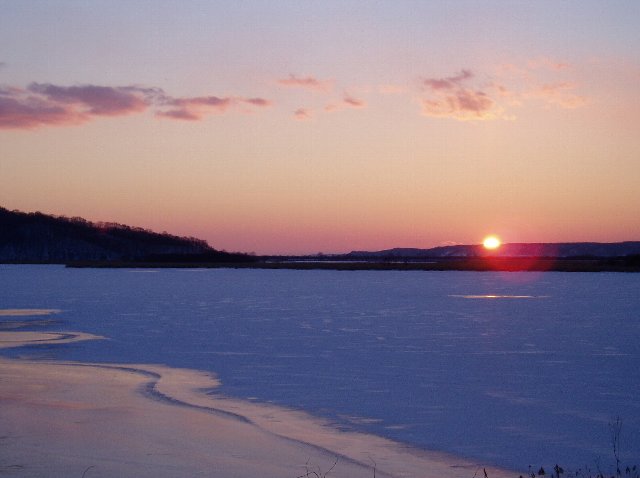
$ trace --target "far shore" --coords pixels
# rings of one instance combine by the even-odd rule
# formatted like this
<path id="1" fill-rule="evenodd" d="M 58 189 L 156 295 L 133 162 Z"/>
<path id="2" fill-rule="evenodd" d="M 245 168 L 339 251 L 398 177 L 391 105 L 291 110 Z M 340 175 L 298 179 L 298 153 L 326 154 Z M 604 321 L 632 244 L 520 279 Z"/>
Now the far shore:
<path id="1" fill-rule="evenodd" d="M 598 258 L 563 258 L 541 257 L 494 257 L 489 256 L 474 258 L 431 258 L 409 259 L 396 258 L 369 260 L 344 260 L 327 257 L 315 259 L 309 257 L 303 258 L 278 258 L 270 260 L 258 260 L 250 262 L 190 262 L 168 261 L 80 261 L 70 262 L 64 265 L 74 268 L 223 268 L 276 270 L 281 269 L 301 270 L 372 271 L 467 271 L 490 272 L 625 272 L 629 273 L 640 272 L 640 263 L 636 257 Z"/>
<path id="2" fill-rule="evenodd" d="M 306 413 L 225 397 L 215 393 L 218 382 L 215 377 L 203 372 L 175 369 L 157 365 L 92 364 L 0 358 L 0 472 L 19 477 L 61 476 L 94 478 L 119 477 L 187 477 L 208 476 L 274 478 L 301 477 L 308 472 L 325 473 L 333 467 L 330 476 L 360 478 L 380 477 L 469 478 L 482 472 L 485 465 L 447 454 L 414 449 L 377 436 L 340 431 Z M 0 349 L 40 344 L 59 344 L 101 338 L 75 332 L 31 332 L 0 331 Z M 501 478 L 517 476 L 516 472 L 486 466 L 489 477 Z"/>

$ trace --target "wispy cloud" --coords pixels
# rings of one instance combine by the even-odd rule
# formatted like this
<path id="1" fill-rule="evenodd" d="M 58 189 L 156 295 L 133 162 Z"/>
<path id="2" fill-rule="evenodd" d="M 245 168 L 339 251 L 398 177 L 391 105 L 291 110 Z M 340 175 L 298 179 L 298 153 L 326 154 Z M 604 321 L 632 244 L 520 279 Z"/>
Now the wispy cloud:
<path id="1" fill-rule="evenodd" d="M 556 74 L 566 72 L 572 70 L 571 65 L 567 62 L 547 57 L 538 57 L 518 63 L 502 63 L 495 68 L 495 74 L 500 78 L 516 78 L 528 81 L 535 81 L 538 76 L 549 73 Z"/>
<path id="2" fill-rule="evenodd" d="M 312 119 L 312 115 L 311 111 L 305 108 L 300 108 L 296 110 L 295 110 L 293 114 L 295 119 L 301 121 L 309 120 Z"/>
<path id="3" fill-rule="evenodd" d="M 579 93 L 579 84 L 575 81 L 571 81 L 567 79 L 572 69 L 569 63 L 556 60 L 545 57 L 541 57 L 527 61 L 523 67 L 515 64 L 500 65 L 496 73 L 497 79 L 494 85 L 499 95 L 509 100 L 511 104 L 520 106 L 532 100 L 542 102 L 545 106 L 569 109 L 581 107 L 588 103 L 588 97 Z"/>
<path id="4" fill-rule="evenodd" d="M 144 95 L 145 90 L 132 87 L 110 87 L 90 85 L 65 87 L 48 84 L 32 83 L 28 88 L 29 92 L 36 94 L 45 100 L 52 103 L 68 105 L 82 114 L 89 116 L 117 116 L 141 112 L 149 106 L 150 102 Z"/>
<path id="5" fill-rule="evenodd" d="M 320 80 L 312 76 L 300 77 L 293 74 L 290 74 L 288 78 L 278 79 L 277 82 L 281 86 L 297 88 L 302 88 L 310 90 L 325 92 L 326 93 L 332 90 L 334 81 L 329 79 L 325 80 Z"/>
<path id="6" fill-rule="evenodd" d="M 481 120 L 494 119 L 499 116 L 500 110 L 496 109 L 496 105 L 495 101 L 482 91 L 475 91 L 462 89 L 453 93 L 434 99 L 422 99 L 422 110 L 425 115 L 436 117 L 448 117 L 460 120 Z"/>
<path id="7" fill-rule="evenodd" d="M 475 75 L 469 70 L 462 69 L 457 75 L 444 78 L 427 78 L 423 80 L 424 85 L 428 88 L 434 91 L 459 89 L 463 83 L 472 78 Z"/>
<path id="8" fill-rule="evenodd" d="M 115 87 L 91 85 L 69 86 L 60 86 L 47 83 L 32 83 L 27 88 L 5 87 L 0 89 L 0 129 L 31 129 L 47 126 L 77 125 L 90 121 L 96 117 L 111 117 L 142 113 L 151 108 L 155 110 L 157 116 L 178 120 L 202 120 L 206 115 L 223 113 L 233 106 L 237 105 L 253 108 L 263 108 L 271 105 L 270 101 L 263 98 L 247 97 L 223 97 L 211 96 L 176 98 L 167 95 L 162 89 L 136 86 Z"/>
<path id="9" fill-rule="evenodd" d="M 326 106 L 325 109 L 326 112 L 333 112 L 340 111 L 346 109 L 361 109 L 366 108 L 367 104 L 364 100 L 358 99 L 346 93 L 340 101 L 331 103 Z"/>
<path id="10" fill-rule="evenodd" d="M 500 116 L 501 110 L 489 93 L 478 86 L 474 86 L 471 82 L 475 76 L 472 71 L 464 69 L 450 77 L 438 78 L 426 78 L 421 81 L 427 96 L 421 99 L 422 109 L 424 115 L 436 117 L 446 117 L 461 120 L 481 120 L 494 119 Z"/>
<path id="11" fill-rule="evenodd" d="M 259 98 L 257 97 L 255 98 L 236 98 L 239 102 L 254 106 L 261 107 L 267 107 L 272 105 L 273 103 L 270 101 L 263 98 Z"/>
<path id="12" fill-rule="evenodd" d="M 0 96 L 12 96 L 17 95 L 24 91 L 23 89 L 9 86 L 8 87 L 4 87 L 0 86 Z"/>
<path id="13" fill-rule="evenodd" d="M 493 77 L 484 75 L 482 80 L 472 70 L 464 69 L 450 76 L 438 78 L 423 78 L 420 83 L 423 93 L 420 99 L 423 114 L 434 117 L 455 119 L 463 121 L 473 120 L 514 119 L 513 115 L 509 110 L 526 106 L 536 101 L 542 102 L 545 106 L 570 109 L 582 106 L 588 102 L 588 98 L 577 93 L 578 86 L 576 82 L 556 79 L 564 77 L 570 68 L 569 64 L 543 57 L 528 61 L 524 66 L 513 64 L 502 64 L 494 73 Z"/>
<path id="14" fill-rule="evenodd" d="M 44 126 L 76 125 L 84 123 L 97 116 L 119 116 L 142 112 L 150 106 L 149 90 L 133 87 L 107 87 L 91 85 L 64 87 L 48 84 L 32 83 L 26 89 L 11 87 L 2 89 L 0 96 L 0 129 L 31 129 Z"/>
<path id="15" fill-rule="evenodd" d="M 587 100 L 586 96 L 575 94 L 576 84 L 572 82 L 557 82 L 559 83 L 544 84 L 524 92 L 524 96 L 531 98 L 538 98 L 548 105 L 568 109 L 574 109 L 582 106 L 586 104 Z"/>
<path id="16" fill-rule="evenodd" d="M 204 97 L 167 98 L 163 101 L 170 109 L 156 112 L 156 116 L 179 120 L 198 121 L 210 114 L 220 114 L 224 113 L 232 107 L 238 105 L 248 105 L 262 108 L 270 106 L 272 103 L 268 100 L 260 98 L 227 97 L 208 96 Z"/>
<path id="17" fill-rule="evenodd" d="M 27 96 L 23 98 L 16 98 L 12 96 L 0 95 L 0 129 L 31 129 L 42 126 L 68 125 L 77 124 L 87 121 L 86 117 L 66 105 L 56 105 L 36 97 Z"/>
<path id="18" fill-rule="evenodd" d="M 155 115 L 172 119 L 196 121 L 200 120 L 208 114 L 215 113 L 223 113 L 232 105 L 232 98 L 221 98 L 214 96 L 209 96 L 205 97 L 179 98 L 172 98 L 165 100 L 165 104 L 171 109 L 157 112 Z"/>
<path id="19" fill-rule="evenodd" d="M 343 99 L 343 103 L 349 107 L 354 108 L 362 108 L 366 107 L 366 102 L 363 100 L 358 99 L 348 95 L 345 95 Z"/>
<path id="20" fill-rule="evenodd" d="M 320 93 L 327 94 L 331 93 L 334 89 L 336 83 L 334 79 L 320 79 L 314 76 L 300 76 L 292 74 L 285 78 L 277 79 L 277 85 L 289 88 L 297 88 Z M 345 92 L 341 98 L 331 99 L 326 103 L 324 107 L 316 105 L 320 112 L 331 113 L 348 109 L 362 109 L 368 105 L 365 101 Z M 313 116 L 312 111 L 306 108 L 299 108 L 294 111 L 293 116 L 295 120 L 308 120 Z M 369 89 L 369 88 L 358 87 L 360 93 Z"/>
<path id="21" fill-rule="evenodd" d="M 7 65 L 6 62 L 0 62 L 0 70 L 4 69 Z"/>

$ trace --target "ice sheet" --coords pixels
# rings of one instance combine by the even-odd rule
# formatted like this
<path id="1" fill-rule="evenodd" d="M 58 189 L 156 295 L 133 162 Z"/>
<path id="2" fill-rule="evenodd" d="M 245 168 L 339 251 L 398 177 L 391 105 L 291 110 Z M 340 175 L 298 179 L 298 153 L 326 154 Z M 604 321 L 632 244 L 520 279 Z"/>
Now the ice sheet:
<path id="1" fill-rule="evenodd" d="M 219 391 L 228 395 L 305 410 L 330 420 L 343 429 L 367 431 L 420 447 L 454 453 L 525 471 L 528 464 L 551 466 L 560 460 L 566 468 L 591 465 L 599 458 L 604 467 L 612 458 L 608 424 L 619 415 L 623 421 L 622 451 L 625 462 L 640 463 L 640 399 L 636 390 L 640 377 L 640 275 L 630 274 L 525 273 L 207 270 L 195 274 L 181 270 L 161 270 L 151 275 L 125 270 L 75 270 L 52 266 L 0 266 L 0 309 L 60 309 L 53 330 L 71 329 L 106 337 L 110 340 L 70 344 L 63 347 L 36 347 L 11 353 L 38 357 L 99 362 L 156 363 L 215 372 L 222 382 Z"/>

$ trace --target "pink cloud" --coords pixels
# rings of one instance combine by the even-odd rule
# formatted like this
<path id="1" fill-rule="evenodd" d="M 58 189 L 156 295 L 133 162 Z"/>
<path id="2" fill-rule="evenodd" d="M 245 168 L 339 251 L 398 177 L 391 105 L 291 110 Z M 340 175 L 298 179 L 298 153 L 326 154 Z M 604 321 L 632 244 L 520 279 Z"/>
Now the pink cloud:
<path id="1" fill-rule="evenodd" d="M 346 109 L 361 109 L 366 107 L 367 103 L 363 100 L 358 99 L 347 94 L 345 94 L 342 100 L 336 103 L 330 103 L 325 107 L 325 111 L 329 112 L 333 112 L 340 111 Z"/>
<path id="2" fill-rule="evenodd" d="M 97 117 L 114 117 L 141 113 L 151 108 L 155 109 L 157 116 L 178 120 L 202 120 L 207 114 L 223 113 L 233 106 L 243 105 L 255 108 L 264 108 L 272 104 L 268 99 L 254 97 L 225 97 L 209 96 L 177 98 L 166 95 L 162 89 L 136 86 L 112 87 L 92 85 L 70 86 L 61 86 L 45 83 L 32 83 L 25 89 L 13 87 L 0 87 L 0 129 L 31 129 L 46 126 L 76 125 L 87 122 Z"/>
<path id="3" fill-rule="evenodd" d="M 494 83 L 491 85 L 500 96 L 507 97 L 511 96 L 512 94 L 511 90 L 505 85 L 500 83 Z"/>
<path id="4" fill-rule="evenodd" d="M 421 100 L 423 114 L 434 117 L 446 117 L 461 120 L 481 120 L 494 119 L 500 116 L 501 110 L 488 91 L 471 87 L 470 83 L 476 77 L 472 71 L 464 69 L 457 74 L 443 78 L 429 78 L 423 79 L 422 83 L 429 95 Z"/>
<path id="5" fill-rule="evenodd" d="M 166 111 L 160 111 L 156 112 L 156 116 L 175 120 L 196 121 L 200 121 L 205 116 L 201 112 L 197 112 L 186 108 L 179 108 Z"/>
<path id="6" fill-rule="evenodd" d="M 272 105 L 273 103 L 270 101 L 263 98 L 240 98 L 239 101 L 248 104 L 255 106 L 262 107 L 267 107 Z"/>
<path id="7" fill-rule="evenodd" d="M 510 106 L 511 107 L 519 107 L 523 105 L 523 99 L 521 94 L 511 88 L 511 86 L 508 86 L 502 83 L 493 82 L 486 88 L 494 93 L 496 102 L 501 102 L 501 104 Z"/>
<path id="8" fill-rule="evenodd" d="M 460 87 L 460 84 L 470 79 L 475 75 L 469 70 L 465 70 L 463 69 L 456 75 L 450 77 L 442 78 L 428 78 L 423 80 L 423 84 L 427 87 L 432 90 L 449 90 L 454 89 Z"/>
<path id="9" fill-rule="evenodd" d="M 434 117 L 445 117 L 461 120 L 513 119 L 514 116 L 506 112 L 506 108 L 519 108 L 525 106 L 533 100 L 542 101 L 545 105 L 563 108 L 576 108 L 582 106 L 587 102 L 586 97 L 575 94 L 576 84 L 569 81 L 541 82 L 541 75 L 556 77 L 569 67 L 566 63 L 556 62 L 545 58 L 530 61 L 525 69 L 514 65 L 502 65 L 496 73 L 498 79 L 489 78 L 482 82 L 478 81 L 472 71 L 464 69 L 452 76 L 441 78 L 428 78 L 421 80 L 425 93 L 420 100 L 423 114 Z M 538 73 L 533 72 L 534 68 L 546 70 Z"/>
<path id="10" fill-rule="evenodd" d="M 164 103 L 173 108 L 166 111 L 160 111 L 155 114 L 158 116 L 173 119 L 182 120 L 197 121 L 202 120 L 207 114 L 220 114 L 224 113 L 230 108 L 238 104 L 245 104 L 260 107 L 266 107 L 272 104 L 269 100 L 261 98 L 223 97 L 209 96 L 206 97 L 176 98 L 166 98 Z"/>
<path id="11" fill-rule="evenodd" d="M 534 80 L 537 75 L 548 73 L 559 73 L 565 71 L 570 70 L 571 66 L 569 63 L 545 57 L 539 57 L 534 59 L 530 59 L 520 64 L 512 63 L 504 63 L 496 67 L 495 74 L 501 78 L 518 78 L 522 80 Z"/>
<path id="12" fill-rule="evenodd" d="M 548 106 L 570 109 L 581 107 L 588 103 L 588 98 L 577 93 L 579 86 L 577 82 L 567 80 L 563 70 L 569 68 L 568 64 L 556 62 L 546 59 L 539 59 L 528 62 L 529 68 L 545 69 L 541 72 L 524 69 L 517 70 L 515 65 L 510 71 L 518 73 L 509 77 L 504 74 L 509 72 L 502 67 L 497 74 L 502 77 L 499 82 L 495 81 L 491 85 L 497 96 L 506 101 L 511 106 L 523 106 L 533 100 L 537 100 Z"/>
<path id="13" fill-rule="evenodd" d="M 73 125 L 88 121 L 87 117 L 70 108 L 63 105 L 55 105 L 34 97 L 17 98 L 0 95 L 0 129 L 32 129 L 43 126 L 69 125 Z"/>
<path id="14" fill-rule="evenodd" d="M 27 93 L 26 92 L 25 90 L 20 88 L 8 86 L 9 87 L 0 87 L 0 96 L 15 96 L 23 94 Z"/>
<path id="15" fill-rule="evenodd" d="M 55 103 L 72 105 L 90 115 L 105 116 L 116 116 L 140 112 L 145 110 L 149 105 L 148 100 L 144 98 L 140 91 L 136 91 L 134 87 L 108 87 L 91 85 L 64 87 L 48 84 L 33 83 L 27 88 L 31 92 L 37 94 Z"/>
<path id="16" fill-rule="evenodd" d="M 304 108 L 298 108 L 293 114 L 295 119 L 301 121 L 309 120 L 312 119 L 312 113 L 308 110 Z"/>
<path id="17" fill-rule="evenodd" d="M 545 105 L 569 109 L 578 108 L 588 103 L 588 97 L 577 94 L 578 84 L 567 79 L 567 75 L 572 69 L 569 63 L 546 57 L 540 57 L 528 60 L 523 66 L 512 64 L 501 65 L 495 73 L 500 79 L 499 88 L 497 83 L 493 84 L 499 95 L 509 99 L 512 105 L 521 106 L 532 99 L 542 101 Z M 503 84 L 509 83 L 508 87 Z"/>
<path id="18" fill-rule="evenodd" d="M 348 106 L 352 108 L 363 108 L 366 106 L 366 102 L 362 100 L 357 99 L 353 97 L 346 95 L 343 99 L 343 103 Z"/>
<path id="19" fill-rule="evenodd" d="M 423 114 L 435 117 L 448 117 L 460 120 L 478 120 L 495 119 L 498 115 L 499 110 L 496 107 L 495 101 L 485 93 L 481 91 L 475 91 L 467 89 L 461 89 L 453 93 L 440 96 L 435 99 L 422 99 L 422 106 Z"/>
<path id="20" fill-rule="evenodd" d="M 312 76 L 303 77 L 299 77 L 291 73 L 288 78 L 281 79 L 277 80 L 277 83 L 283 86 L 288 87 L 301 88 L 318 91 L 327 92 L 333 88 L 333 80 L 320 80 Z"/>
<path id="21" fill-rule="evenodd" d="M 134 87 L 106 87 L 91 85 L 64 87 L 48 84 L 31 83 L 26 89 L 7 87 L 0 89 L 0 129 L 30 129 L 45 126 L 77 125 L 89 121 L 96 116 L 119 116 L 142 112 L 150 106 L 148 91 Z"/>
<path id="22" fill-rule="evenodd" d="M 546 104 L 568 109 L 572 109 L 580 107 L 587 103 L 587 97 L 575 94 L 574 91 L 576 87 L 575 83 L 569 82 L 557 82 L 559 83 L 546 84 L 533 88 L 523 94 L 531 98 L 537 98 L 543 100 Z"/>
<path id="23" fill-rule="evenodd" d="M 203 119 L 205 115 L 213 113 L 223 113 L 232 105 L 233 101 L 231 98 L 221 98 L 214 96 L 209 96 L 205 97 L 177 98 L 165 99 L 165 103 L 172 108 L 167 111 L 160 111 L 155 114 L 158 116 L 173 119 L 195 121 Z"/>
<path id="24" fill-rule="evenodd" d="M 473 113 L 479 116 L 488 111 L 493 107 L 494 101 L 485 93 L 481 91 L 473 91 L 464 89 L 459 91 L 456 93 L 454 103 L 459 110 Z"/>

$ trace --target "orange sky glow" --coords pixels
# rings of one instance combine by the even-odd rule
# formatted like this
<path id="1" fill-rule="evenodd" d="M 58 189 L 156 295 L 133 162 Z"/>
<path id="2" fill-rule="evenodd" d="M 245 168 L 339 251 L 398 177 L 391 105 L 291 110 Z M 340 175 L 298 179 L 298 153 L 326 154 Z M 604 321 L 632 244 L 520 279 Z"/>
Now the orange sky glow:
<path id="1" fill-rule="evenodd" d="M 97 3 L 88 8 L 78 1 L 7 2 L 0 17 L 0 207 L 117 222 L 206 239 L 216 249 L 291 254 L 481 243 L 486 235 L 494 232 L 503 242 L 640 241 L 640 59 L 640 4 L 634 1 L 536 2 L 468 1 L 328 2 L 159 2 Z"/>

